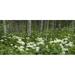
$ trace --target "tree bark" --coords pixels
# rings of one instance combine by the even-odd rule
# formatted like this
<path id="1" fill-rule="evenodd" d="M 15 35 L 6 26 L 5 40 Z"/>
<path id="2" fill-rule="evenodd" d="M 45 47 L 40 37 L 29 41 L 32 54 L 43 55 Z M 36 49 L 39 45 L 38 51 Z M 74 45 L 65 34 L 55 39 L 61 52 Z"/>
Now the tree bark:
<path id="1" fill-rule="evenodd" d="M 31 20 L 28 20 L 27 31 L 29 37 L 31 34 Z"/>
<path id="2" fill-rule="evenodd" d="M 40 30 L 42 33 L 43 29 L 43 20 L 41 20 L 41 26 Z"/>
<path id="3" fill-rule="evenodd" d="M 47 24 L 46 33 L 47 31 L 46 36 L 46 41 L 48 37 L 49 25 L 49 20 L 48 19 Z"/>
<path id="4" fill-rule="evenodd" d="M 54 30 L 55 26 L 55 20 L 52 20 L 51 23 L 51 29 Z"/>
<path id="5" fill-rule="evenodd" d="M 7 30 L 6 25 L 6 21 L 4 19 L 3 22 L 4 33 L 6 36 Z"/>
<path id="6" fill-rule="evenodd" d="M 48 33 L 49 29 L 49 19 L 47 22 L 47 30 L 46 30 Z"/>

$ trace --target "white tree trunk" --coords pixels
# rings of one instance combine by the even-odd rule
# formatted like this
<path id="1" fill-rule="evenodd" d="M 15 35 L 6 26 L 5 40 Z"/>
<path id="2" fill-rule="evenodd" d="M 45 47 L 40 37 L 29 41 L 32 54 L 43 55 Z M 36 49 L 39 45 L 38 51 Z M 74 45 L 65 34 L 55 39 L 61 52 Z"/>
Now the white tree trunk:
<path id="1" fill-rule="evenodd" d="M 28 36 L 32 35 L 31 34 L 31 20 L 28 21 L 27 30 Z"/>
<path id="2" fill-rule="evenodd" d="M 6 21 L 4 19 L 3 22 L 4 33 L 6 36 L 7 30 L 6 25 Z"/>
<path id="3" fill-rule="evenodd" d="M 61 29 L 61 21 L 59 21 L 59 25 L 58 23 L 59 26 L 59 29 Z"/>
<path id="4" fill-rule="evenodd" d="M 49 30 L 49 19 L 47 22 L 47 33 Z"/>
<path id="5" fill-rule="evenodd" d="M 48 38 L 48 34 L 49 28 L 49 19 L 47 22 L 47 26 L 46 33 L 47 31 L 46 36 L 46 40 Z"/>
<path id="6" fill-rule="evenodd" d="M 41 26 L 40 30 L 42 33 L 43 29 L 43 20 L 41 20 Z"/>

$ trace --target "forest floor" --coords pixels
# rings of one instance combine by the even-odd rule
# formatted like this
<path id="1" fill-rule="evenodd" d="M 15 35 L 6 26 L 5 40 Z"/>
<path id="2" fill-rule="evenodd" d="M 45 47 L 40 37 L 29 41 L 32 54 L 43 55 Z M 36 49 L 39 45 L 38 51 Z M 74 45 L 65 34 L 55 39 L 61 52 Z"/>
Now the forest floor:
<path id="1" fill-rule="evenodd" d="M 5 35 L 0 36 L 0 54 L 3 55 L 3 54 L 5 55 L 9 54 L 9 55 L 13 54 L 11 55 L 25 55 L 23 54 L 28 55 L 62 55 L 71 54 L 75 54 L 75 34 L 74 32 L 66 31 L 60 31 L 56 30 L 58 31 L 52 31 L 39 33 L 35 32 L 37 33 L 32 33 L 32 34 L 31 36 L 27 36 L 27 35 L 23 33 L 24 34 L 18 34 L 20 35 L 16 34 L 12 34 L 14 33 Z"/>

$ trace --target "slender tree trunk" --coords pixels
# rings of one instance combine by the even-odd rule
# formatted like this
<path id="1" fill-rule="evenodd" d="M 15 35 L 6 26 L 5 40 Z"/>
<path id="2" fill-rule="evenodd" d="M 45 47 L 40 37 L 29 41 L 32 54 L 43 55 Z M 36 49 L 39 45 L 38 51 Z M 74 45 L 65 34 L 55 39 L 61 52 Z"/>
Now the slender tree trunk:
<path id="1" fill-rule="evenodd" d="M 31 20 L 28 21 L 27 30 L 28 36 L 32 35 L 31 34 Z"/>
<path id="2" fill-rule="evenodd" d="M 43 29 L 43 20 L 41 20 L 41 25 L 40 30 L 42 33 Z"/>
<path id="3" fill-rule="evenodd" d="M 47 22 L 47 28 L 46 30 L 48 33 L 49 29 L 49 19 Z"/>
<path id="4" fill-rule="evenodd" d="M 46 33 L 47 31 L 46 36 L 46 40 L 48 38 L 48 34 L 49 28 L 49 20 L 48 19 L 47 24 Z"/>
<path id="5" fill-rule="evenodd" d="M 72 26 L 72 30 L 75 31 L 75 21 L 73 20 L 71 24 Z"/>
<path id="6" fill-rule="evenodd" d="M 55 20 L 52 20 L 51 25 L 51 29 L 54 30 L 55 26 Z"/>
<path id="7" fill-rule="evenodd" d="M 3 22 L 4 33 L 6 36 L 7 31 L 6 26 L 6 21 L 4 19 Z"/>
<path id="8" fill-rule="evenodd" d="M 61 29 L 61 21 L 59 21 L 59 25 L 58 23 L 59 26 L 59 29 Z"/>

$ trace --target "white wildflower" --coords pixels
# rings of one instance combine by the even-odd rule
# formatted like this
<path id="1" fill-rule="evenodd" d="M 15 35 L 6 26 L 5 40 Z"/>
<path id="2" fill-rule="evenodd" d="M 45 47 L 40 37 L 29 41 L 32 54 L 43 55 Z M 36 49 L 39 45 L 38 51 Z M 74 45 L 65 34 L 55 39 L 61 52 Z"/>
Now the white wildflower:
<path id="1" fill-rule="evenodd" d="M 68 51 L 68 48 L 63 48 L 62 50 L 62 54 L 65 54 L 66 51 Z"/>
<path id="2" fill-rule="evenodd" d="M 26 44 L 22 41 L 17 41 L 19 44 L 24 45 Z"/>
<path id="3" fill-rule="evenodd" d="M 62 51 L 62 54 L 65 54 L 65 51 Z"/>
<path id="4" fill-rule="evenodd" d="M 27 52 L 29 49 L 30 48 L 26 48 Z"/>
<path id="5" fill-rule="evenodd" d="M 12 37 L 7 37 L 10 39 Z"/>
<path id="6" fill-rule="evenodd" d="M 36 40 L 39 41 L 44 41 L 43 38 L 41 38 L 37 37 Z"/>
<path id="7" fill-rule="evenodd" d="M 13 36 L 13 39 L 17 39 L 18 41 L 22 41 L 23 38 L 18 36 Z"/>
<path id="8" fill-rule="evenodd" d="M 22 41 L 21 37 L 20 39 L 19 37 L 18 41 Z"/>
<path id="9" fill-rule="evenodd" d="M 27 40 L 31 39 L 29 38 L 31 37 L 26 37 Z"/>
<path id="10" fill-rule="evenodd" d="M 53 41 L 48 42 L 51 44 L 55 42 Z"/>
<path id="11" fill-rule="evenodd" d="M 36 45 L 34 42 L 29 42 L 28 44 L 27 42 L 27 47 L 34 49 L 35 49 Z"/>
<path id="12" fill-rule="evenodd" d="M 69 43 L 64 45 L 72 47 L 73 46 L 73 42 L 69 42 Z"/>
<path id="13" fill-rule="evenodd" d="M 13 36 L 14 39 L 19 39 L 21 38 L 17 36 Z"/>
<path id="14" fill-rule="evenodd" d="M 68 40 L 68 38 L 64 38 L 63 40 Z"/>
<path id="15" fill-rule="evenodd" d="M 44 42 L 42 41 L 38 42 L 37 41 L 37 45 L 44 45 Z"/>
<path id="16" fill-rule="evenodd" d="M 68 48 L 64 48 L 64 51 L 68 51 Z"/>
<path id="17" fill-rule="evenodd" d="M 63 41 L 57 38 L 53 41 L 56 43 L 62 42 Z"/>
<path id="18" fill-rule="evenodd" d="M 64 48 L 64 47 L 61 43 L 60 46 L 63 50 Z"/>
<path id="19" fill-rule="evenodd" d="M 61 40 L 63 41 L 60 43 L 65 44 L 68 42 L 63 40 Z"/>
<path id="20" fill-rule="evenodd" d="M 50 44 L 55 43 L 59 43 L 63 41 L 57 38 L 53 41 L 50 41 Z"/>
<path id="21" fill-rule="evenodd" d="M 9 44 L 12 46 L 13 46 L 13 44 Z"/>
<path id="22" fill-rule="evenodd" d="M 17 48 L 19 46 L 16 45 L 13 47 Z"/>
<path id="23" fill-rule="evenodd" d="M 46 48 L 48 48 L 48 45 L 46 45 Z"/>
<path id="24" fill-rule="evenodd" d="M 5 40 L 1 39 L 0 41 L 3 42 Z"/>
<path id="25" fill-rule="evenodd" d="M 36 47 L 36 51 L 37 53 L 40 49 L 40 47 Z"/>
<path id="26" fill-rule="evenodd" d="M 24 46 L 20 46 L 17 48 L 21 51 L 24 51 Z"/>
<path id="27" fill-rule="evenodd" d="M 39 37 L 37 37 L 36 40 L 38 41 L 37 44 L 38 45 L 44 45 L 44 41 L 43 38 Z"/>
<path id="28" fill-rule="evenodd" d="M 22 41 L 22 39 L 18 39 L 18 41 L 17 42 L 22 45 L 25 45 L 25 42 Z"/>

